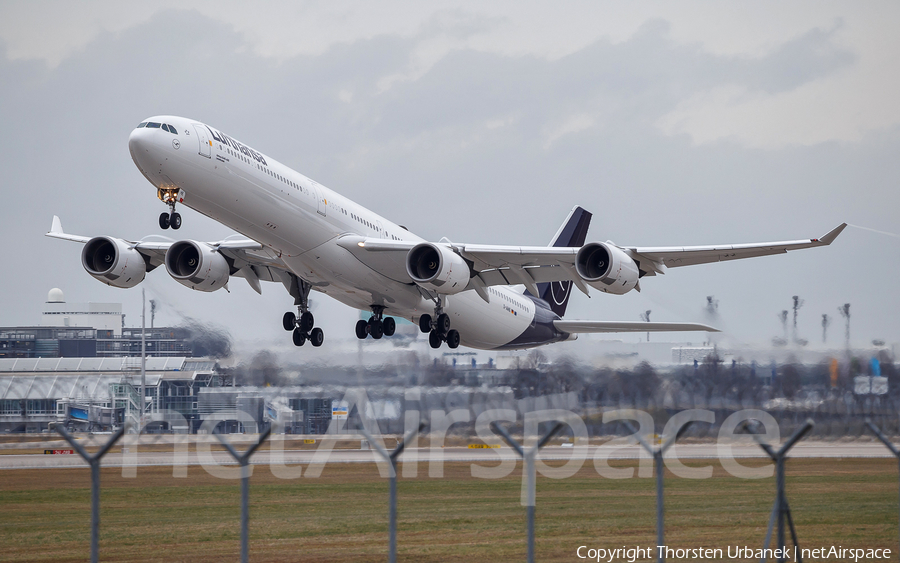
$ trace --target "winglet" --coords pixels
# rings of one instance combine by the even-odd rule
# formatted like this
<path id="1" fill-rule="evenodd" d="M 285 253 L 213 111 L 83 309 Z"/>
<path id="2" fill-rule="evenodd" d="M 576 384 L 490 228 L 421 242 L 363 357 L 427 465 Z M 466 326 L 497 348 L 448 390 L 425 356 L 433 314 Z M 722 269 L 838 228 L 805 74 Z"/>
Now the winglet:
<path id="1" fill-rule="evenodd" d="M 61 222 L 58 216 L 54 215 L 53 218 L 50 231 L 46 233 L 46 236 L 59 239 L 72 241 L 76 242 L 85 243 L 89 241 L 90 237 L 66 234 L 62 229 Z"/>
<path id="2" fill-rule="evenodd" d="M 821 237 L 816 241 L 824 245 L 830 245 L 837 237 L 847 226 L 847 223 L 842 223 L 842 224 L 833 229 L 829 232 Z"/>
<path id="3" fill-rule="evenodd" d="M 54 215 L 52 220 L 52 224 L 49 233 L 58 234 L 64 234 L 61 224 L 60 218 L 58 216 Z"/>

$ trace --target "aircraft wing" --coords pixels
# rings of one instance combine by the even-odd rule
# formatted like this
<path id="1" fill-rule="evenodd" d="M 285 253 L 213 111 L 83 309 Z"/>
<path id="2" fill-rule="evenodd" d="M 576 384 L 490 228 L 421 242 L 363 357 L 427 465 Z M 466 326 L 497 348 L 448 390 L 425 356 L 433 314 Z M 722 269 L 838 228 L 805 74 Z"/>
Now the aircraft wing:
<path id="1" fill-rule="evenodd" d="M 788 251 L 829 245 L 848 225 L 843 223 L 819 238 L 763 243 L 705 246 L 681 247 L 621 247 L 630 252 L 647 276 L 664 273 L 662 267 L 678 267 L 784 253 Z"/>
<path id="2" fill-rule="evenodd" d="M 483 286 L 524 284 L 528 286 L 543 282 L 569 280 L 579 276 L 573 267 L 578 248 L 572 247 L 539 247 L 479 245 L 444 242 L 437 244 L 446 244 L 471 263 L 478 282 Z M 403 283 L 412 283 L 406 269 L 406 258 L 409 251 L 418 243 L 409 241 L 398 241 L 363 237 L 356 235 L 346 235 L 338 238 L 338 244 L 349 251 L 363 263 L 387 277 Z"/>
<path id="3" fill-rule="evenodd" d="M 245 278 L 254 290 L 261 294 L 260 281 L 280 282 L 290 286 L 289 270 L 277 256 L 252 239 L 226 239 L 221 241 L 203 243 L 218 250 L 218 252 L 228 259 L 232 271 L 230 275 Z M 162 240 L 123 241 L 145 256 L 149 271 L 164 264 L 166 251 L 175 242 L 164 237 L 153 236 Z M 54 215 L 50 231 L 45 235 L 49 237 L 81 243 L 88 243 L 92 237 L 69 234 L 63 231 L 59 217 Z"/>
<path id="4" fill-rule="evenodd" d="M 707 325 L 695 323 L 653 322 L 631 321 L 596 321 L 574 320 L 555 320 L 554 325 L 558 330 L 568 333 L 610 333 L 633 332 L 658 332 L 691 331 L 721 332 L 717 329 Z"/>
<path id="5" fill-rule="evenodd" d="M 575 261 L 579 247 L 501 246 L 440 242 L 451 247 L 470 263 L 474 274 L 468 288 L 481 290 L 484 286 L 524 284 L 532 294 L 537 294 L 536 285 L 543 282 L 572 280 L 582 292 L 589 294 L 588 287 L 575 270 Z M 665 273 L 666 267 L 677 267 L 784 253 L 788 251 L 829 245 L 847 227 L 845 222 L 819 238 L 761 243 L 679 247 L 619 247 L 634 259 L 644 276 Z M 362 262 L 385 276 L 403 283 L 413 283 L 407 274 L 405 261 L 407 253 L 418 243 L 362 237 L 357 235 L 346 235 L 338 238 L 338 244 L 348 250 Z"/>

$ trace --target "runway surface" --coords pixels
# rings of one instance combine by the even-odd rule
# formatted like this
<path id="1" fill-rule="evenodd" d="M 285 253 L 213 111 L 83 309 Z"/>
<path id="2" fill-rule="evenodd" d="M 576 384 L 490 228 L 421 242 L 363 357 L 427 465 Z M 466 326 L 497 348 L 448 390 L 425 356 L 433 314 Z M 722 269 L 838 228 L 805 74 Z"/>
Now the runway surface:
<path id="1" fill-rule="evenodd" d="M 129 445 L 125 454 L 117 444 L 102 460 L 103 467 L 132 467 L 186 465 L 227 466 L 236 464 L 233 458 L 225 451 L 211 451 L 201 443 L 197 447 L 202 451 L 174 452 L 176 445 L 172 444 L 173 450 L 152 452 L 140 451 L 140 445 Z M 322 443 L 317 443 L 317 449 L 294 450 L 289 442 L 282 450 L 260 450 L 251 459 L 252 465 L 307 465 L 311 463 L 370 463 L 379 459 L 373 450 L 349 449 L 329 449 Z M 471 449 L 467 447 L 409 448 L 404 451 L 400 461 L 425 463 L 440 462 L 479 462 L 489 465 L 503 460 L 520 459 L 512 449 L 505 446 L 497 449 Z M 837 443 L 807 442 L 796 445 L 789 453 L 791 458 L 888 458 L 893 456 L 881 443 Z M 638 445 L 616 446 L 602 446 L 570 447 L 548 446 L 541 450 L 540 457 L 544 461 L 582 459 L 589 463 L 598 457 L 614 460 L 629 460 L 648 456 Z M 683 459 L 711 459 L 727 456 L 729 450 L 734 458 L 766 458 L 766 454 L 755 444 L 720 445 L 710 443 L 675 445 L 665 456 Z M 0 454 L 0 469 L 26 469 L 87 467 L 87 463 L 77 454 Z M 246 449 L 248 439 L 233 441 L 239 453 Z M 67 449 L 72 447 L 56 442 L 46 442 L 48 448 Z M 391 439 L 386 442 L 389 450 L 394 446 Z M 36 443 L 33 448 L 44 448 L 44 443 Z"/>

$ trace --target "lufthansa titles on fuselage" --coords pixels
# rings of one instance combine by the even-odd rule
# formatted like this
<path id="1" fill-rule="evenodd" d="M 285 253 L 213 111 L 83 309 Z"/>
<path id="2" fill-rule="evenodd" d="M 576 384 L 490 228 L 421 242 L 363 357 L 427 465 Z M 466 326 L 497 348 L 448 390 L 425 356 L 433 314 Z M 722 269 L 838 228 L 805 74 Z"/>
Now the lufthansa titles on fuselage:
<path id="1" fill-rule="evenodd" d="M 210 131 L 214 140 L 220 143 L 225 144 L 247 156 L 268 167 L 268 165 L 264 157 L 258 152 L 235 140 L 211 127 L 206 126 Z"/>

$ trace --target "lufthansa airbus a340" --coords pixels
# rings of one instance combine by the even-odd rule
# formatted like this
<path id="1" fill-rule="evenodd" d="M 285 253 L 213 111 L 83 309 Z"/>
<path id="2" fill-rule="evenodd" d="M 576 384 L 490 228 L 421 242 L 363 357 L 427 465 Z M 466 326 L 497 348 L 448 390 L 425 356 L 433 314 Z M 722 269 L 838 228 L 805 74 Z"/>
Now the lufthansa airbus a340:
<path id="1" fill-rule="evenodd" d="M 177 242 L 131 241 L 109 236 L 90 237 L 66 234 L 55 215 L 48 236 L 83 243 L 82 264 L 88 273 L 105 284 L 121 288 L 133 288 L 161 264 L 176 281 L 192 289 L 209 292 L 226 287 L 231 277 L 242 277 L 260 294 L 262 281 L 283 283 L 298 309 L 284 314 L 283 325 L 297 345 L 321 346 L 324 336 L 308 307 L 309 291 L 320 291 L 354 308 L 371 311 L 371 318 L 357 322 L 356 337 L 377 339 L 394 334 L 396 316 L 411 320 L 427 333 L 432 348 L 465 346 L 482 349 L 522 349 L 574 338 L 582 332 L 715 331 L 713 327 L 692 323 L 563 320 L 572 287 L 589 295 L 590 290 L 619 295 L 638 290 L 642 277 L 663 274 L 667 268 L 769 255 L 830 244 L 847 225 L 840 225 L 820 238 L 766 243 L 685 247 L 624 247 L 607 242 L 585 242 L 592 214 L 575 206 L 547 247 L 499 246 L 428 241 L 208 125 L 178 116 L 156 116 L 141 122 L 128 138 L 131 158 L 170 210 L 160 215 L 158 226 L 177 230 L 183 221 L 175 206 L 184 205 L 218 221 L 245 236 L 211 243 L 184 239 Z"/>

